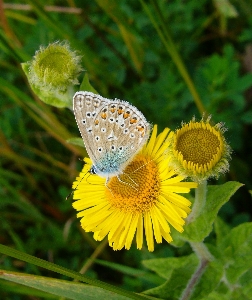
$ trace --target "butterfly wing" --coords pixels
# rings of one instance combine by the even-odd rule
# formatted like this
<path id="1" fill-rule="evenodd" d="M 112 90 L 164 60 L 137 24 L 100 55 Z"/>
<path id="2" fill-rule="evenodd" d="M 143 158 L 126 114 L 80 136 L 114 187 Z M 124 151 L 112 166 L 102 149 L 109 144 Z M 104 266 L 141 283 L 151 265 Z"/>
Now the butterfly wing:
<path id="1" fill-rule="evenodd" d="M 109 177 L 117 175 L 123 172 L 123 171 L 126 166 L 140 149 L 149 137 L 150 129 L 150 125 L 146 120 L 142 113 L 135 107 L 129 104 L 128 102 L 119 100 L 111 100 L 108 104 L 104 104 L 98 112 L 94 122 L 95 151 L 96 161 L 95 165 L 99 172 L 97 172 L 100 176 Z"/>
<path id="2" fill-rule="evenodd" d="M 105 104 L 109 103 L 109 100 L 98 95 L 94 94 L 91 92 L 87 92 L 79 91 L 81 92 L 76 92 L 73 98 L 73 109 L 75 116 L 76 121 L 83 140 L 88 154 L 92 161 L 95 161 L 95 153 L 93 145 L 94 145 L 94 134 L 93 130 L 94 126 L 94 119 L 96 115 L 98 110 Z"/>
<path id="3" fill-rule="evenodd" d="M 138 109 L 127 102 L 116 99 L 110 100 L 94 94 L 85 92 L 79 92 L 74 98 L 74 109 L 77 122 L 89 155 L 93 161 L 97 174 L 104 177 L 109 177 L 120 174 L 129 162 L 142 147 L 149 136 L 150 130 L 150 125 L 146 120 L 142 113 Z M 98 108 L 96 103 L 99 103 Z M 94 102 L 98 100 L 100 102 Z M 76 100 L 81 98 L 81 100 Z"/>

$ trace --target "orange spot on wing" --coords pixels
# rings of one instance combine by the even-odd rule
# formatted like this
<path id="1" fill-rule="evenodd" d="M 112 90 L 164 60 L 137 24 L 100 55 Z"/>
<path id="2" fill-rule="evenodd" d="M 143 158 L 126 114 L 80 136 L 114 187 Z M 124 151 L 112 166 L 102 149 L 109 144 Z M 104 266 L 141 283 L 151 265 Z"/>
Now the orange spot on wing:
<path id="1" fill-rule="evenodd" d="M 130 116 L 130 113 L 125 112 L 123 115 L 123 118 L 126 119 Z"/>
<path id="2" fill-rule="evenodd" d="M 136 129 L 137 127 L 138 131 L 143 132 L 144 130 L 144 126 L 137 126 Z"/>
<path id="3" fill-rule="evenodd" d="M 124 110 L 122 109 L 118 109 L 118 114 L 121 115 L 122 114 Z"/>
<path id="4" fill-rule="evenodd" d="M 130 124 L 133 124 L 137 122 L 137 118 L 136 117 L 132 117 L 134 118 L 130 119 Z"/>
<path id="5" fill-rule="evenodd" d="M 101 112 L 101 117 L 102 119 L 106 119 L 107 118 L 107 114 L 103 112 L 102 114 Z"/>

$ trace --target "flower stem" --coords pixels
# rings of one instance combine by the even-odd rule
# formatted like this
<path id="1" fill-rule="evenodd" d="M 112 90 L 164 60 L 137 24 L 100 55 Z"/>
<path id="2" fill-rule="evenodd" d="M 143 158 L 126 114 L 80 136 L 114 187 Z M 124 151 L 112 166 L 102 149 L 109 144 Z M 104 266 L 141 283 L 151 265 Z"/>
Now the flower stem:
<path id="1" fill-rule="evenodd" d="M 196 243 L 192 242 L 190 244 L 192 248 L 197 255 L 200 261 L 200 262 L 197 268 L 188 283 L 187 286 L 183 292 L 181 297 L 180 300 L 189 300 L 193 292 L 194 288 L 200 279 L 204 272 L 209 262 L 213 260 L 213 257 L 206 247 L 203 243 L 204 242 L 200 242 Z"/>
<path id="2" fill-rule="evenodd" d="M 200 183 L 199 183 L 198 187 L 195 191 L 195 201 L 193 205 L 192 211 L 188 217 L 186 221 L 187 221 L 187 225 L 188 224 L 194 221 L 201 213 L 201 212 L 205 205 L 206 200 L 207 188 L 207 180 L 205 180 Z"/>

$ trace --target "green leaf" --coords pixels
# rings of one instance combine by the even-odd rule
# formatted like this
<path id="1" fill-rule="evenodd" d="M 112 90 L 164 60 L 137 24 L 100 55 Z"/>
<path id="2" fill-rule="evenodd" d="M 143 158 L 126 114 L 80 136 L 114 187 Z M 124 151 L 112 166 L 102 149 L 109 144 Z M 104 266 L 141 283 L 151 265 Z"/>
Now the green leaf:
<path id="1" fill-rule="evenodd" d="M 157 273 L 159 276 L 169 280 L 172 274 L 175 269 L 183 268 L 189 262 L 195 265 L 197 265 L 198 260 L 196 256 L 196 255 L 193 254 L 189 256 L 179 257 L 160 258 L 156 259 L 143 260 L 142 262 L 145 267 Z"/>
<path id="2" fill-rule="evenodd" d="M 128 297 L 130 299 L 135 299 L 137 300 L 146 299 L 146 296 L 138 295 L 132 292 L 128 291 L 122 289 L 96 279 L 90 278 L 75 271 L 70 270 L 61 266 L 57 265 L 36 257 L 14 249 L 10 247 L 0 244 L 0 253 L 19 259 L 26 262 L 34 264 L 34 265 L 42 267 L 48 270 L 50 270 L 77 280 L 84 282 L 111 292 L 120 295 Z"/>
<path id="3" fill-rule="evenodd" d="M 251 300 L 251 297 L 247 295 L 246 294 L 243 287 L 236 287 L 230 294 L 230 295 L 228 299 L 233 300 Z"/>
<path id="4" fill-rule="evenodd" d="M 85 72 L 84 75 L 80 88 L 81 91 L 89 91 L 94 93 L 95 94 L 99 94 L 93 87 L 90 83 L 89 81 L 89 77 L 87 72 Z"/>
<path id="5" fill-rule="evenodd" d="M 208 186 L 208 189 L 206 203 L 201 215 L 195 219 L 196 220 L 185 227 L 185 231 L 181 234 L 181 238 L 187 241 L 198 242 L 202 241 L 209 235 L 213 228 L 213 224 L 220 209 L 230 198 L 243 184 L 236 182 L 228 182 L 222 185 L 212 186 Z"/>
<path id="6" fill-rule="evenodd" d="M 146 267 L 154 271 L 161 276 L 168 280 L 163 284 L 158 287 L 149 290 L 144 293 L 146 293 L 153 296 L 160 297 L 164 299 L 174 300 L 180 298 L 183 291 L 186 287 L 191 277 L 196 270 L 197 266 L 199 263 L 197 256 L 194 253 L 186 257 L 175 258 L 157 259 L 153 259 L 142 262 Z M 218 286 L 223 275 L 223 266 L 218 259 L 209 263 L 204 271 L 202 276 L 194 289 L 191 300 L 192 299 L 198 300 L 202 299 L 210 293 L 215 290 L 217 286 Z"/>
<path id="7" fill-rule="evenodd" d="M 232 229 L 229 233 L 223 240 L 220 244 L 219 248 L 223 253 L 223 259 L 225 263 L 226 269 L 226 276 L 228 281 L 233 284 L 236 283 L 240 276 L 244 274 L 248 269 L 252 268 L 252 223 L 244 223 Z"/>
<path id="8" fill-rule="evenodd" d="M 106 299 L 125 300 L 130 298 L 116 294 L 98 287 L 88 285 L 80 283 L 70 282 L 64 280 L 60 280 L 52 278 L 31 275 L 14 272 L 4 271 L 6 270 L 0 270 L 0 278 L 13 282 L 25 285 L 51 294 L 76 300 L 91 299 L 89 300 L 102 299 Z"/>
<path id="9" fill-rule="evenodd" d="M 208 295 L 205 298 L 204 296 L 204 300 L 231 300 L 230 297 L 230 295 L 218 293 L 214 291 Z"/>
<path id="10" fill-rule="evenodd" d="M 213 1 L 220 14 L 224 16 L 225 17 L 229 18 L 233 18 L 238 17 L 238 13 L 235 7 L 227 0 L 215 0 Z"/>
<path id="11" fill-rule="evenodd" d="M 164 281 L 163 279 L 156 275 L 146 271 L 134 268 L 119 264 L 108 261 L 105 261 L 97 259 L 96 258 L 95 263 L 96 263 L 109 268 L 113 270 L 115 270 L 122 273 L 123 274 L 131 276 L 136 278 L 140 278 L 145 281 L 148 282 L 150 282 L 156 285 L 159 285 L 163 283 Z"/>
<path id="12" fill-rule="evenodd" d="M 66 140 L 66 142 L 70 143 L 74 145 L 82 147 L 82 148 L 85 147 L 84 143 L 82 139 L 83 138 L 74 137 L 76 138 L 71 138 Z"/>
<path id="13" fill-rule="evenodd" d="M 230 231 L 230 227 L 219 217 L 217 217 L 214 223 L 214 227 L 216 235 L 216 243 L 218 246 Z"/>
<path id="14" fill-rule="evenodd" d="M 72 98 L 74 94 L 74 92 L 73 87 L 69 87 L 63 94 L 63 92 L 48 90 L 49 89 L 44 90 L 43 87 L 41 88 L 38 86 L 34 85 L 29 71 L 29 62 L 27 62 L 21 64 L 23 70 L 29 82 L 30 86 L 34 93 L 38 96 L 40 100 L 46 103 L 46 104 L 61 108 L 66 107 L 72 107 Z"/>
<path id="15" fill-rule="evenodd" d="M 248 282 L 242 287 L 243 291 L 243 293 L 249 298 L 247 299 L 252 299 L 252 282 L 251 280 Z"/>
<path id="16" fill-rule="evenodd" d="M 143 261 L 144 266 L 154 271 L 160 276 L 167 279 L 165 283 L 155 288 L 145 291 L 144 293 L 155 297 L 172 300 L 179 299 L 182 292 L 185 288 L 188 282 L 195 270 L 198 264 L 198 259 L 194 253 L 190 255 L 185 257 L 174 258 L 154 259 Z"/>
<path id="17" fill-rule="evenodd" d="M 240 285 L 245 295 L 250 299 L 252 299 L 252 269 L 249 269 L 244 275 L 243 274 L 239 280 L 239 287 Z"/>
<path id="18" fill-rule="evenodd" d="M 8 281 L 4 279 L 0 279 L 0 291 L 1 293 L 6 292 L 8 292 L 12 294 L 15 293 L 15 295 L 19 294 L 20 295 L 27 295 L 37 297 L 39 297 L 39 299 L 50 299 L 59 300 L 59 298 L 57 296 L 50 294 L 47 293 L 24 285 L 18 284 L 14 282 Z"/>

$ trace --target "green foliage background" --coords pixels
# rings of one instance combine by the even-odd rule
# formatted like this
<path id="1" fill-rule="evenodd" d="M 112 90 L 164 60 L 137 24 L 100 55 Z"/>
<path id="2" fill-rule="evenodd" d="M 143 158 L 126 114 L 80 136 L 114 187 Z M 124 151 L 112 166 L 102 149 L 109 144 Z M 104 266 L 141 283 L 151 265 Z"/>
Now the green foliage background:
<path id="1" fill-rule="evenodd" d="M 189 121 L 194 115 L 200 120 L 203 110 L 211 115 L 214 122 L 224 122 L 228 130 L 226 137 L 233 150 L 230 172 L 219 179 L 218 184 L 233 180 L 246 184 L 222 208 L 219 214 L 228 229 L 251 220 L 252 160 L 252 73 L 252 1 L 236 0 L 224 2 L 205 0 L 138 1 L 132 0 L 61 1 L 51 0 L 46 2 L 25 0 L 23 4 L 24 11 L 18 8 L 19 1 L 8 1 L 12 6 L 0 2 L 1 17 L 0 42 L 0 243 L 79 272 L 84 265 L 88 277 L 102 280 L 131 291 L 139 292 L 152 288 L 164 282 L 162 278 L 147 270 L 147 262 L 143 265 L 140 261 L 162 257 L 188 255 L 191 251 L 188 245 L 176 249 L 165 243 L 157 245 L 154 253 L 136 250 L 134 246 L 128 251 L 113 252 L 105 243 L 96 243 L 91 235 L 82 231 L 71 204 L 71 198 L 65 199 L 71 191 L 71 184 L 83 165 L 79 158 L 85 156 L 85 150 L 65 141 L 79 135 L 72 111 L 46 106 L 32 93 L 19 63 L 30 60 L 39 47 L 58 40 L 68 40 L 72 49 L 77 50 L 82 57 L 84 69 L 88 71 L 91 83 L 102 96 L 127 100 L 139 108 L 150 122 L 159 125 L 159 130 L 168 127 L 174 130 L 180 126 L 181 121 Z M 27 299 L 27 294 L 38 298 L 55 299 L 60 298 L 20 285 L 0 280 L 1 299 Z M 0 261 L 2 269 L 65 279 L 61 276 L 1 254 Z M 210 244 L 216 235 L 211 233 L 207 240 Z M 65 12 L 63 6 L 73 10 Z M 195 100 L 198 96 L 201 106 Z"/>

